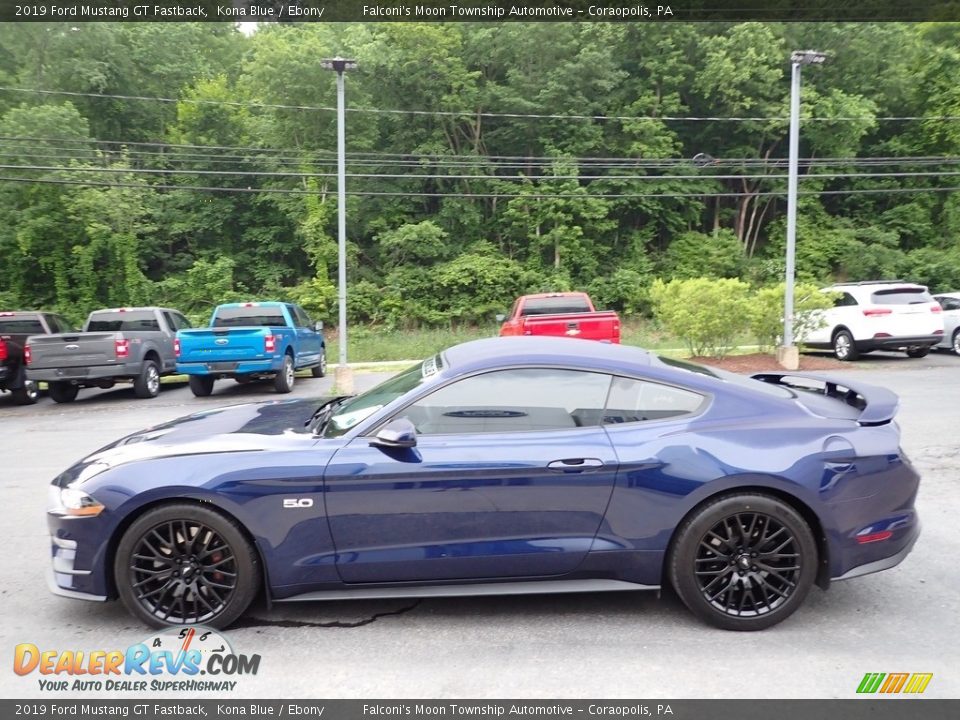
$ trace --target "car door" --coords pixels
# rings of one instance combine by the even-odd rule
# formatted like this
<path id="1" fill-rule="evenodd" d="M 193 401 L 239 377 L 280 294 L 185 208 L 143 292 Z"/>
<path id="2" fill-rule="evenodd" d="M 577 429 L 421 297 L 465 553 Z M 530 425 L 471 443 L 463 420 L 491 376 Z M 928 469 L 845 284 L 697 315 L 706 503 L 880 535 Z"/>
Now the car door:
<path id="1" fill-rule="evenodd" d="M 944 338 L 939 347 L 953 348 L 960 355 L 960 338 L 954 338 L 960 331 L 960 298 L 949 296 L 937 296 L 936 299 L 943 309 L 944 334 Z"/>
<path id="2" fill-rule="evenodd" d="M 357 437 L 336 453 L 325 472 L 326 510 L 337 553 L 337 570 L 347 583 L 523 577 L 559 575 L 573 571 L 587 555 L 605 512 L 615 481 L 617 465 L 611 442 L 599 422 L 611 379 L 605 374 L 554 368 L 518 368 L 488 372 L 464 378 L 430 392 L 393 416 L 409 418 L 417 429 L 417 446 L 406 450 L 370 446 L 371 436 Z"/>
<path id="3" fill-rule="evenodd" d="M 295 332 L 297 336 L 297 353 L 296 363 L 297 367 L 301 367 L 313 365 L 319 362 L 320 344 L 320 334 L 316 330 L 312 322 L 303 309 L 295 305 L 289 305 L 288 309 L 295 326 Z"/>

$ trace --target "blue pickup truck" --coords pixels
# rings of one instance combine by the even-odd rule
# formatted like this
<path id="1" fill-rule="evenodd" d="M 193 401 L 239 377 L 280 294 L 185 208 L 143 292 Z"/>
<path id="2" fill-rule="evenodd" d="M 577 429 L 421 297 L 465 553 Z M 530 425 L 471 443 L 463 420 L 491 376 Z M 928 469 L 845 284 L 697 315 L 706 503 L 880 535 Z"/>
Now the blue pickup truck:
<path id="1" fill-rule="evenodd" d="M 321 323 L 314 323 L 300 306 L 281 302 L 246 302 L 220 305 L 214 310 L 208 328 L 178 331 L 175 342 L 176 368 L 179 373 L 188 375 L 191 390 L 196 397 L 210 396 L 216 379 L 233 378 L 240 384 L 271 377 L 277 393 L 289 393 L 293 388 L 295 370 L 310 368 L 314 377 L 323 377 L 326 371 L 326 355 Z"/>

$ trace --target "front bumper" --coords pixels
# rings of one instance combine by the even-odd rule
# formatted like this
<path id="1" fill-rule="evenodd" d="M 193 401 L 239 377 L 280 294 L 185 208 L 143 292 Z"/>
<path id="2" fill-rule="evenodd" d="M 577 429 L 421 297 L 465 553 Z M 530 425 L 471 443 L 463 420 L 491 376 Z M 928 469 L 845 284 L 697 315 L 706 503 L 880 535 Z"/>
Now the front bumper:
<path id="1" fill-rule="evenodd" d="M 48 511 L 47 516 L 50 538 L 50 565 L 47 572 L 47 584 L 52 593 L 66 597 L 100 601 L 106 600 L 113 596 L 107 570 L 109 563 L 106 540 L 110 535 L 109 521 L 103 517 L 70 517 Z"/>

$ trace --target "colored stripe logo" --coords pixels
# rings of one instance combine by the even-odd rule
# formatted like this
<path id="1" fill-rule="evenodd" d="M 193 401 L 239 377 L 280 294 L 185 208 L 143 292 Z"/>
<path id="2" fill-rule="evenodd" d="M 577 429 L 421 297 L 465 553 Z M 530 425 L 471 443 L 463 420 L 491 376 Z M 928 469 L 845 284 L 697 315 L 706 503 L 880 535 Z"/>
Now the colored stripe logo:
<path id="1" fill-rule="evenodd" d="M 924 692 L 933 677 L 933 673 L 866 673 L 860 683 L 856 691 L 859 694 L 919 694 Z"/>

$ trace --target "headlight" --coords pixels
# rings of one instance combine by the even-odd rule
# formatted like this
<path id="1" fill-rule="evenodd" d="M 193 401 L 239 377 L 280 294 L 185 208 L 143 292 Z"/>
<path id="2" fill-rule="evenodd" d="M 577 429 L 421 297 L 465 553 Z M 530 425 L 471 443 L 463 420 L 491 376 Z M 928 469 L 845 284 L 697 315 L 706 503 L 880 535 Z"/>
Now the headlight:
<path id="1" fill-rule="evenodd" d="M 97 516 L 104 510 L 104 506 L 85 492 L 71 487 L 59 488 L 51 486 L 50 495 L 51 505 L 50 512 L 62 515 L 78 517 L 86 517 Z"/>

